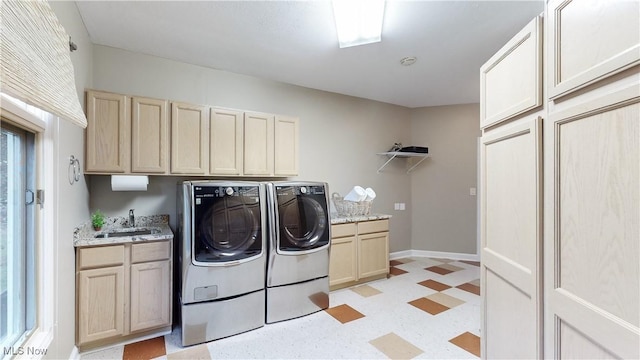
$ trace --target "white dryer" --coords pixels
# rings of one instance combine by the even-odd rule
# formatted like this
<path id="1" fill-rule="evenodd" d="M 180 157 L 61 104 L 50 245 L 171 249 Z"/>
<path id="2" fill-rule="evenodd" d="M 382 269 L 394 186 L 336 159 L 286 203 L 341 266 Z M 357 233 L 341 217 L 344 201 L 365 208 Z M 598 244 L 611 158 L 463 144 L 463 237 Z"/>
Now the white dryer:
<path id="1" fill-rule="evenodd" d="M 303 316 L 329 307 L 329 272 L 330 228 L 328 188 L 327 183 L 317 182 L 296 182 L 276 182 L 267 184 L 267 192 L 269 200 L 270 229 L 269 250 L 266 287 L 266 322 L 271 323 Z"/>
<path id="2" fill-rule="evenodd" d="M 267 219 L 265 185 L 257 182 L 219 181 L 186 181 L 178 185 L 178 215 L 179 263 L 181 273 L 179 277 L 179 292 L 183 347 L 233 335 L 263 326 L 265 322 L 265 294 Z"/>

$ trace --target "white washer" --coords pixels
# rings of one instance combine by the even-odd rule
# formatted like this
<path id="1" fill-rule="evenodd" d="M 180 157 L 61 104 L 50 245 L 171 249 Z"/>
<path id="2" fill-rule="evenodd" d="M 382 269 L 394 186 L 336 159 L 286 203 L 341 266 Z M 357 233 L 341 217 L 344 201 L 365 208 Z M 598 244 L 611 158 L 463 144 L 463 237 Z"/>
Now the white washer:
<path id="1" fill-rule="evenodd" d="M 328 188 L 327 183 L 317 182 L 297 182 L 276 182 L 267 184 L 269 203 L 270 227 L 269 252 L 266 287 L 267 294 L 266 303 L 266 322 L 271 323 L 290 319 L 310 314 L 327 308 L 329 304 L 329 272 L 330 228 Z"/>

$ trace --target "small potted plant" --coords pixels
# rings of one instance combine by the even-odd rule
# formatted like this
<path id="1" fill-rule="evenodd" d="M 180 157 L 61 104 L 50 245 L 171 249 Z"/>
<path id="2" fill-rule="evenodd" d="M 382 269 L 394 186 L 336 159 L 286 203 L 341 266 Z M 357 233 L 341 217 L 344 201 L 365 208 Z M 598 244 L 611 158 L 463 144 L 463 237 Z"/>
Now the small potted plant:
<path id="1" fill-rule="evenodd" d="M 95 231 L 100 231 L 105 222 L 105 217 L 103 213 L 98 209 L 91 215 L 91 219 L 92 225 Z"/>

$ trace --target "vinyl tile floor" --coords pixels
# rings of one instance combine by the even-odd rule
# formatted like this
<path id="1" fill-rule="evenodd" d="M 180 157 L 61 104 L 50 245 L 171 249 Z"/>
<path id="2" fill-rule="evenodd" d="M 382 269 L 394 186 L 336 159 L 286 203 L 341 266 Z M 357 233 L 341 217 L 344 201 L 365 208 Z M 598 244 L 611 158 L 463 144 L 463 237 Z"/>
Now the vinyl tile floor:
<path id="1" fill-rule="evenodd" d="M 180 343 L 180 327 L 175 327 L 170 335 L 130 344 L 80 354 L 81 359 L 236 359 L 411 359 L 477 359 L 480 355 L 480 305 L 479 262 L 417 257 L 390 261 L 390 278 L 330 292 L 330 308 L 304 317 L 267 325 L 258 329 L 222 339 L 184 348 Z"/>

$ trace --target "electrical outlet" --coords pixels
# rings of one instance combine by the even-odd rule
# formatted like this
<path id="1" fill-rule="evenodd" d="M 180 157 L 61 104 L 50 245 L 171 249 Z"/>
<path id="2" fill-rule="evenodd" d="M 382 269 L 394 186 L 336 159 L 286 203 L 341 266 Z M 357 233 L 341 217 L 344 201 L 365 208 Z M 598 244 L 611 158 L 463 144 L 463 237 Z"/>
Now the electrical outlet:
<path id="1" fill-rule="evenodd" d="M 394 210 L 400 210 L 400 205 L 399 203 L 395 203 L 394 206 Z"/>
<path id="2" fill-rule="evenodd" d="M 475 187 L 471 187 L 470 190 L 469 194 L 471 195 L 469 196 L 476 196 L 477 192 Z"/>
<path id="3" fill-rule="evenodd" d="M 405 210 L 405 203 L 400 203 L 399 206 L 399 210 Z"/>

